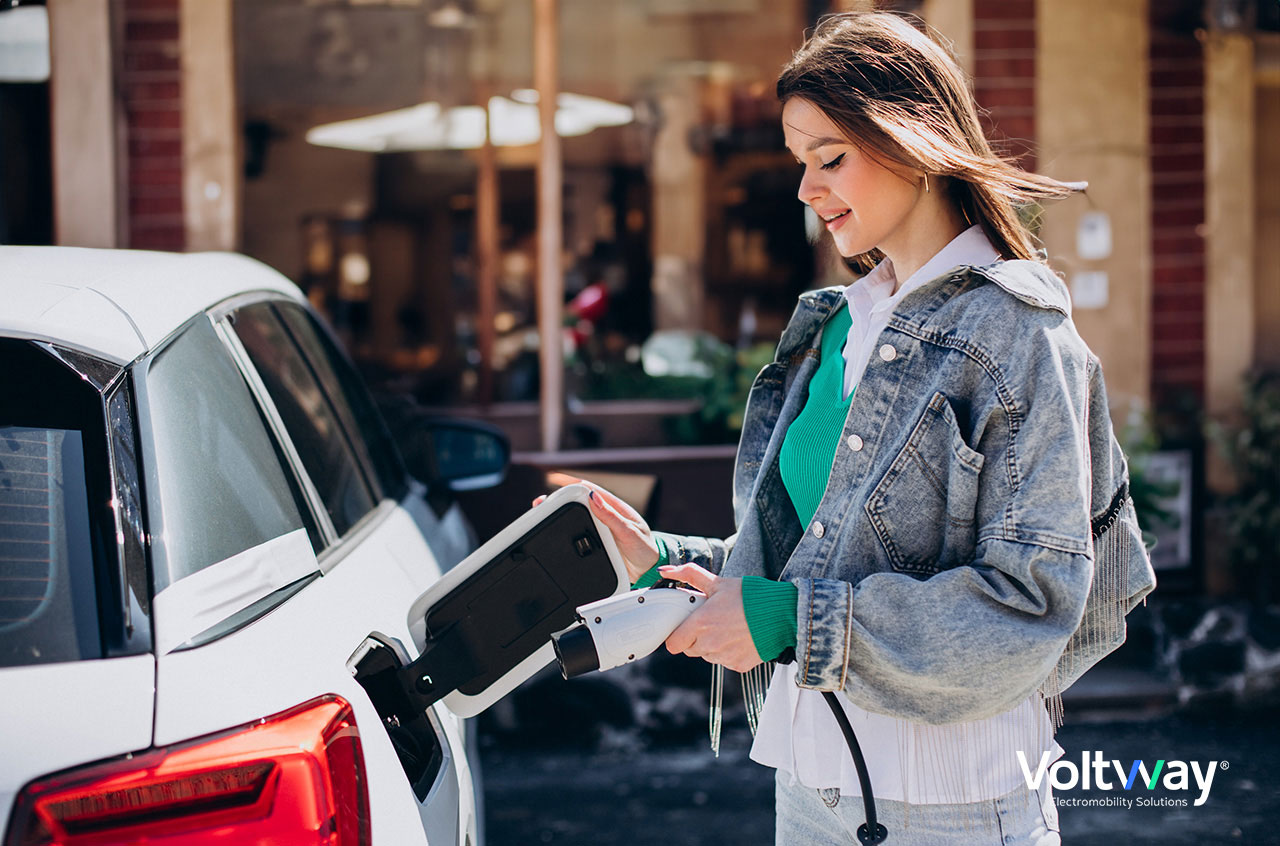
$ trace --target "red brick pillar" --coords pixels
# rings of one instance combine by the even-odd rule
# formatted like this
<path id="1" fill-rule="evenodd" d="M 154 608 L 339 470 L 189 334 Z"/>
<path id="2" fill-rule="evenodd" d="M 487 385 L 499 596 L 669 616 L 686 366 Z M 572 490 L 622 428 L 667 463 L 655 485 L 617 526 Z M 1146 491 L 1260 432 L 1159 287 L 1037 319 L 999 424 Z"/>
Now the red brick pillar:
<path id="1" fill-rule="evenodd" d="M 123 14 L 119 89 L 124 111 L 127 152 L 126 176 L 127 218 L 125 246 L 140 249 L 182 250 L 186 244 L 183 210 L 182 103 L 179 39 L 179 0 L 123 0 Z"/>
<path id="2" fill-rule="evenodd" d="M 1036 0 L 973 0 L 974 24 L 974 77 L 975 93 L 979 106 L 987 112 L 983 116 L 984 130 L 998 151 L 1014 156 L 1023 168 L 1034 170 L 1036 165 L 1035 85 L 1036 81 Z"/>
<path id="3" fill-rule="evenodd" d="M 1177 410 L 1188 402 L 1203 403 L 1205 384 L 1205 246 L 1202 230 L 1205 218 L 1204 77 L 1203 48 L 1195 34 L 1199 15 L 1173 11 L 1172 4 L 1152 3 L 1151 7 L 1150 62 L 1150 157 L 1152 172 L 1152 400 L 1156 410 Z"/>

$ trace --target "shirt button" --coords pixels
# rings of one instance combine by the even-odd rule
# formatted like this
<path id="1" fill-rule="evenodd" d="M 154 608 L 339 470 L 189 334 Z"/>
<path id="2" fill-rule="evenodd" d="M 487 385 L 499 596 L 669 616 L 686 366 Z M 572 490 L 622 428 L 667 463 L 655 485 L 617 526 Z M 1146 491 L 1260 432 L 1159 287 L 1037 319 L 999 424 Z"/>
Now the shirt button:
<path id="1" fill-rule="evenodd" d="M 897 350 L 890 344 L 884 344 L 879 349 L 879 355 L 881 359 L 887 362 L 894 360 L 897 356 Z"/>
<path id="2" fill-rule="evenodd" d="M 812 529 L 814 536 L 821 539 L 825 533 L 825 528 L 821 522 L 815 521 L 813 524 Z"/>
<path id="3" fill-rule="evenodd" d="M 850 449 L 856 452 L 862 450 L 864 443 L 862 438 L 855 434 L 853 434 L 848 437 L 847 442 Z"/>

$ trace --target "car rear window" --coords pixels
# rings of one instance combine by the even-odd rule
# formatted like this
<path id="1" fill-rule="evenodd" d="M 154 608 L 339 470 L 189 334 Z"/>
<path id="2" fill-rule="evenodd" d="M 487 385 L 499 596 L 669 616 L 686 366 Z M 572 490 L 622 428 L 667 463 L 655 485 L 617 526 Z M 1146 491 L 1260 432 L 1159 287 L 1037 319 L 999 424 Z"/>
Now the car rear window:
<path id="1" fill-rule="evenodd" d="M 9 665 L 95 657 L 101 652 L 97 620 L 82 437 L 78 431 L 21 427 L 0 427 L 0 640 L 4 644 L 3 665 Z"/>
<path id="2" fill-rule="evenodd" d="M 96 570 L 108 557 L 100 526 L 105 514 L 91 514 L 91 504 L 109 499 L 102 495 L 107 476 L 104 424 L 99 396 L 84 381 L 58 361 L 30 344 L 0 340 L 0 513 L 0 666 L 16 666 L 97 658 L 103 655 Z"/>

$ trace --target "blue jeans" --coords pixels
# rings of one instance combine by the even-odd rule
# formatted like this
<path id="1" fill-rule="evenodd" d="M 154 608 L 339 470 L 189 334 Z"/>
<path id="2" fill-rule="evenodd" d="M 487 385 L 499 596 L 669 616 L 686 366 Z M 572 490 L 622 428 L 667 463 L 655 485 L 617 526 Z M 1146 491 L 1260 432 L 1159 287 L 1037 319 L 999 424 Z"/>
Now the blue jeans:
<path id="1" fill-rule="evenodd" d="M 875 804 L 878 820 L 890 832 L 884 846 L 984 846 L 1061 846 L 1057 809 L 1046 778 L 1039 793 L 1020 788 L 997 799 L 967 804 L 941 805 L 908 804 L 878 799 Z M 779 771 L 776 780 L 775 801 L 776 815 L 775 846 L 841 846 L 858 843 L 855 831 L 866 821 L 862 797 L 841 795 L 838 789 L 817 790 L 799 784 L 789 785 L 790 776 Z"/>

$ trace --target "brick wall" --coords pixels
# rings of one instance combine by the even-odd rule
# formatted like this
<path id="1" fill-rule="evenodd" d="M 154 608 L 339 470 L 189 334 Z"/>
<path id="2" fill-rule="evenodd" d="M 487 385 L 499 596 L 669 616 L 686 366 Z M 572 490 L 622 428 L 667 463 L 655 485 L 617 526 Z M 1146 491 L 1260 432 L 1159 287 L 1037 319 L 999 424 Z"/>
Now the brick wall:
<path id="1" fill-rule="evenodd" d="M 974 18 L 974 70 L 975 94 L 980 107 L 988 112 L 983 117 L 984 129 L 998 151 L 1015 156 L 1022 167 L 1033 171 L 1036 165 L 1035 142 L 1036 135 L 1035 112 L 1036 37 L 1035 0 L 973 0 Z"/>
<path id="2" fill-rule="evenodd" d="M 1199 24 L 1198 8 L 1185 4 L 1152 4 L 1150 44 L 1150 133 L 1152 180 L 1152 401 L 1157 410 L 1173 410 L 1189 401 L 1203 402 L 1205 382 L 1205 244 L 1201 233 L 1205 215 L 1204 104 L 1204 51 L 1194 32 Z"/>
<path id="3" fill-rule="evenodd" d="M 128 219 L 126 229 L 126 246 L 139 249 L 181 250 L 185 245 L 183 202 L 181 84 L 179 50 L 179 0 L 124 0 L 119 85 L 126 123 Z"/>

